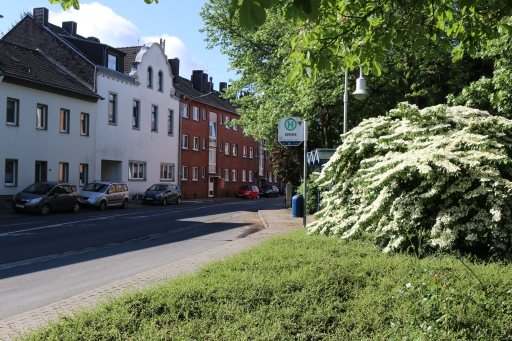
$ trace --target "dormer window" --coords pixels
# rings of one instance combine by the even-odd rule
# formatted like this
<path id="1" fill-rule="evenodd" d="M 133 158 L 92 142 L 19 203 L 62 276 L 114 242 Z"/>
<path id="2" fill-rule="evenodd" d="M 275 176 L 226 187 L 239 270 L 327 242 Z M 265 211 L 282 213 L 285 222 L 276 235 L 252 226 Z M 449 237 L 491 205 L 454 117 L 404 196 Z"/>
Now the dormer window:
<path id="1" fill-rule="evenodd" d="M 149 67 L 147 73 L 147 86 L 148 88 L 152 88 L 153 72 L 151 67 Z"/>
<path id="2" fill-rule="evenodd" d="M 108 68 L 117 71 L 117 56 L 109 53 L 108 56 Z"/>
<path id="3" fill-rule="evenodd" d="M 162 71 L 159 71 L 158 76 L 158 91 L 163 92 L 163 75 Z"/>

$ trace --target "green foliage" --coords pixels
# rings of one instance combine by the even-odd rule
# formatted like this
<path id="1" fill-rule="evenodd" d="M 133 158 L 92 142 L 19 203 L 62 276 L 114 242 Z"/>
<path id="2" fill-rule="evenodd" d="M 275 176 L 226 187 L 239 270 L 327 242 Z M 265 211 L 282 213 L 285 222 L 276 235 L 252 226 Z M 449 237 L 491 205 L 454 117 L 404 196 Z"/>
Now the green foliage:
<path id="1" fill-rule="evenodd" d="M 316 181 L 321 174 L 317 172 L 312 172 L 309 176 L 307 180 L 306 206 L 306 210 L 308 215 L 313 214 L 318 211 L 318 203 L 319 195 L 321 195 L 320 189 Z M 297 193 L 304 195 L 304 186 L 302 180 L 302 184 L 297 189 Z"/>
<path id="2" fill-rule="evenodd" d="M 460 340 L 510 340 L 512 333 L 512 270 L 510 265 L 496 263 L 492 264 L 463 263 L 455 257 L 431 257 L 420 259 L 402 254 L 391 256 L 381 253 L 368 243 L 360 242 L 343 243 L 338 239 L 307 235 L 304 228 L 267 241 L 261 245 L 227 260 L 207 266 L 196 273 L 147 290 L 130 292 L 119 298 L 114 298 L 92 310 L 83 310 L 69 317 L 65 317 L 19 340 L 229 340 L 439 340 L 451 341 Z"/>
<path id="3" fill-rule="evenodd" d="M 324 187 L 332 186 L 331 190 L 324 194 L 321 211 L 317 215 L 317 220 L 309 226 L 309 232 L 338 236 L 344 239 L 355 239 L 367 234 L 375 236 L 374 240 L 384 251 L 401 250 L 411 250 L 422 256 L 425 251 L 434 249 L 449 250 L 458 249 L 485 255 L 509 255 L 512 249 L 512 212 L 510 206 L 512 191 L 512 169 L 509 164 L 512 153 L 512 121 L 470 108 L 437 106 L 419 110 L 414 106 L 403 103 L 383 117 L 366 120 L 345 135 L 343 143 L 323 169 L 317 185 Z"/>
<path id="4" fill-rule="evenodd" d="M 274 171 L 285 184 L 289 182 L 297 186 L 300 182 L 300 169 L 302 168 L 298 157 L 296 148 L 290 147 L 274 146 L 271 154 L 268 159 L 270 164 Z"/>

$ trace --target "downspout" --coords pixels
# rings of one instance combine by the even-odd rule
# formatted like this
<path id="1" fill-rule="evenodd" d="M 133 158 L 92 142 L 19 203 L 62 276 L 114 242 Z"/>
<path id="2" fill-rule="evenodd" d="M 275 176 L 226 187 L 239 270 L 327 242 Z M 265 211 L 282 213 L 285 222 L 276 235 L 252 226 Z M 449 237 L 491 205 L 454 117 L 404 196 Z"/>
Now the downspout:
<path id="1" fill-rule="evenodd" d="M 177 182 L 180 189 L 181 191 L 181 159 L 182 149 L 181 145 L 182 135 L 182 113 L 184 105 L 183 102 L 184 96 L 182 95 L 180 96 L 179 109 L 179 114 L 178 112 L 179 118 L 179 127 L 178 132 L 179 130 L 178 139 L 178 166 L 177 175 L 178 177 Z"/>

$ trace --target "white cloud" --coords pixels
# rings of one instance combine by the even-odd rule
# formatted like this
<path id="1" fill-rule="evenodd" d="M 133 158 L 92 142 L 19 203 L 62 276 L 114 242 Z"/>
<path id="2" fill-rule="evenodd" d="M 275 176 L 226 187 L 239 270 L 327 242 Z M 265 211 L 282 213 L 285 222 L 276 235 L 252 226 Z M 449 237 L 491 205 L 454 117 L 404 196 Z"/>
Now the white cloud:
<path id="1" fill-rule="evenodd" d="M 180 61 L 180 76 L 189 79 L 192 74 L 192 70 L 197 70 L 202 69 L 205 67 L 193 57 L 190 52 L 182 41 L 176 37 L 165 34 L 161 36 L 146 36 L 141 38 L 141 43 L 160 42 L 160 38 L 161 39 L 165 40 L 165 52 L 169 60 L 170 59 L 178 57 Z"/>
<path id="2" fill-rule="evenodd" d="M 100 39 L 101 42 L 114 47 L 123 47 L 140 45 L 151 42 L 159 42 L 161 38 L 165 40 L 165 52 L 169 59 L 178 57 L 180 60 L 180 75 L 185 78 L 190 78 L 193 70 L 202 69 L 206 67 L 195 59 L 182 41 L 177 37 L 166 34 L 159 36 L 148 36 L 140 37 L 140 32 L 137 26 L 128 20 L 115 13 L 112 9 L 97 2 L 93 2 L 89 4 L 81 3 L 79 11 L 72 9 L 61 13 L 50 12 L 49 18 L 51 23 L 60 26 L 66 21 L 75 21 L 77 24 L 77 34 L 86 37 L 92 36 Z"/>

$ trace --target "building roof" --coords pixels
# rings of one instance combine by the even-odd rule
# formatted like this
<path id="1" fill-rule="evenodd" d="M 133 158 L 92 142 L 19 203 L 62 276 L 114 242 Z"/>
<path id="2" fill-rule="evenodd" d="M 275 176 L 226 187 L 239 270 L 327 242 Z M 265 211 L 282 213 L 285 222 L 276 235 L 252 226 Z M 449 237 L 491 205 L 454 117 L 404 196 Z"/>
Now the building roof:
<path id="1" fill-rule="evenodd" d="M 6 77 L 23 81 L 35 84 L 47 86 L 51 88 L 70 92 L 91 97 L 98 99 L 102 98 L 87 86 L 76 78 L 73 74 L 69 72 L 38 50 L 29 49 L 15 44 L 0 40 L 0 72 Z"/>
<path id="2" fill-rule="evenodd" d="M 126 74 L 130 73 L 132 69 L 132 63 L 134 62 L 137 55 L 140 51 L 142 47 L 143 46 L 134 46 L 130 47 L 121 47 L 116 49 L 119 50 L 125 53 L 126 53 L 126 55 L 124 59 L 124 69 Z"/>
<path id="3" fill-rule="evenodd" d="M 224 110 L 232 113 L 237 114 L 235 107 L 231 105 L 228 101 L 220 97 L 220 92 L 214 90 L 209 93 L 203 93 L 195 89 L 191 81 L 179 76 L 174 78 L 174 84 L 176 92 L 176 95 L 182 96 L 186 104 L 186 99 L 191 100 Z"/>

